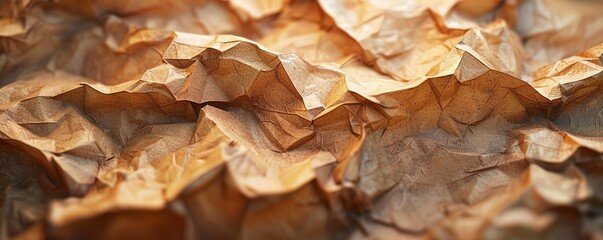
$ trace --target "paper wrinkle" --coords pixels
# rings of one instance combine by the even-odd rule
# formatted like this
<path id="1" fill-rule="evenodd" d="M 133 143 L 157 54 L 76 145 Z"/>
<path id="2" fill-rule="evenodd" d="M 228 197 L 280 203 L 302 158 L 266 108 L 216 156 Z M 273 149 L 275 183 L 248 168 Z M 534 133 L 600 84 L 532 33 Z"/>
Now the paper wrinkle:
<path id="1" fill-rule="evenodd" d="M 594 238 L 603 236 L 601 173 L 603 169 L 603 39 L 599 2 L 537 0 L 511 1 L 398 1 L 305 0 L 170 1 L 21 1 L 11 0 L 0 3 L 0 186 L 2 190 L 0 238 L 68 239 L 72 238 L 213 239 L 330 239 L 457 238 L 461 239 L 550 238 Z"/>

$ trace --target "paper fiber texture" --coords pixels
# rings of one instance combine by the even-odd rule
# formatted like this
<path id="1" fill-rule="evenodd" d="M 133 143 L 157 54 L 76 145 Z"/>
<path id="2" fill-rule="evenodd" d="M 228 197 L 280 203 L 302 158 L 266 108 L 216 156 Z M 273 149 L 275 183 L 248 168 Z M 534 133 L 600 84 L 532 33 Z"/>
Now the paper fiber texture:
<path id="1" fill-rule="evenodd" d="M 396 0 L 205 0 L 145 1 L 125 0 L 8 0 L 0 2 L 0 183 L 1 191 L 0 239 L 511 239 L 603 239 L 603 44 L 603 2 L 576 0 L 490 0 L 486 1 Z"/>

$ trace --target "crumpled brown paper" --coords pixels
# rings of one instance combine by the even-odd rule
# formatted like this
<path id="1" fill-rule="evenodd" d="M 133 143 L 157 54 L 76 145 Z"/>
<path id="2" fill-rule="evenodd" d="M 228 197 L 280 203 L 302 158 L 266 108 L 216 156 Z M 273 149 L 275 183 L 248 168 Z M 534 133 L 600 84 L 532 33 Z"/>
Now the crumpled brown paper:
<path id="1" fill-rule="evenodd" d="M 0 3 L 0 177 L 1 196 L 0 239 L 412 239 L 603 238 L 603 93 L 603 29 L 602 2 L 561 0 L 415 1 L 292 0 L 172 1 L 78 1 L 8 0 Z"/>

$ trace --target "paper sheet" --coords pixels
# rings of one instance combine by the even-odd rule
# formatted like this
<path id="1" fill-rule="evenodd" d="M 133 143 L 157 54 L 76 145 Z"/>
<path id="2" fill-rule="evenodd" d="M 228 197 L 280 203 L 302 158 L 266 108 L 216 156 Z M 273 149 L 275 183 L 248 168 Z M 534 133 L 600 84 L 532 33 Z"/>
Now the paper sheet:
<path id="1" fill-rule="evenodd" d="M 272 0 L 193 1 L 75 0 L 9 0 L 0 2 L 0 180 L 1 194 L 0 239 L 428 239 L 586 238 L 603 238 L 603 93 L 603 1 L 538 0 L 436 1 Z"/>

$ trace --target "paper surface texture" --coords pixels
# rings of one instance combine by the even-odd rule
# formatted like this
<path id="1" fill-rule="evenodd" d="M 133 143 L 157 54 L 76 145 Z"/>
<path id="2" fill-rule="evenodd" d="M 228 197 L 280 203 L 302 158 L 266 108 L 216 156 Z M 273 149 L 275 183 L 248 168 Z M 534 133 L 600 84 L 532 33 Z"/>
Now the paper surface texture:
<path id="1" fill-rule="evenodd" d="M 97 0 L 8 0 L 0 2 L 0 179 L 1 195 L 0 239 L 510 239 L 601 239 L 603 232 L 603 1 L 565 0 L 365 0 L 177 0 L 173 1 Z"/>

